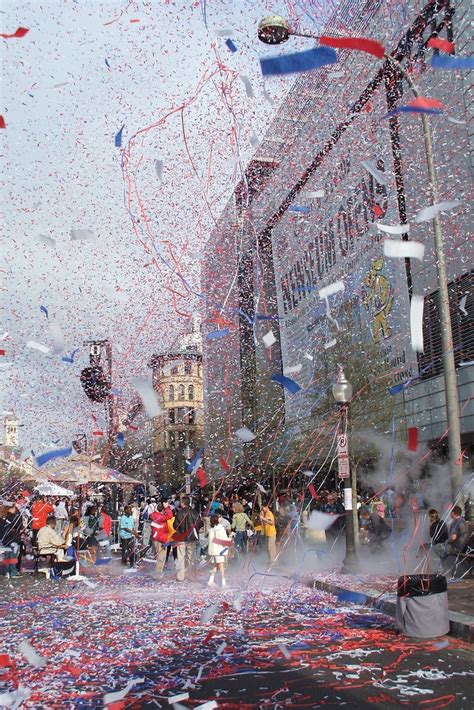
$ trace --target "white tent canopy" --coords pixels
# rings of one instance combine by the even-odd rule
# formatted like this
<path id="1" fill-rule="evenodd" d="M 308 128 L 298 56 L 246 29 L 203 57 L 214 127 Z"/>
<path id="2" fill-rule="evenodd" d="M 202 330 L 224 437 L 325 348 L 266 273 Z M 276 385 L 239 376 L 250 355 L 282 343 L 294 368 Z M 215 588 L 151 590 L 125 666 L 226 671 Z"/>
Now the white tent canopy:
<path id="1" fill-rule="evenodd" d="M 69 497 L 73 497 L 75 496 L 74 492 L 63 487 L 53 482 L 45 481 L 34 488 L 36 492 L 42 495 L 50 496 Z"/>

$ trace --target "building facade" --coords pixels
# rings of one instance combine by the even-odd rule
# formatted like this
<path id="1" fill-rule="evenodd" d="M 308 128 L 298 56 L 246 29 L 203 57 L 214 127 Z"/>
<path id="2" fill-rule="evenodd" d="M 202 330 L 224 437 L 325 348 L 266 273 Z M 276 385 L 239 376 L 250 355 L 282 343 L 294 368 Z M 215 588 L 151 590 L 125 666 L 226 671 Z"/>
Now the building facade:
<path id="1" fill-rule="evenodd" d="M 442 359 L 437 300 L 437 273 L 431 221 L 415 222 L 418 212 L 431 204 L 425 148 L 419 114 L 396 110 L 412 101 L 414 97 L 391 63 L 360 52 L 338 51 L 338 63 L 298 76 L 210 238 L 203 266 L 203 283 L 207 285 L 204 339 L 207 468 L 218 474 L 221 457 L 263 466 L 272 461 L 286 468 L 315 463 L 324 451 L 316 445 L 322 422 L 314 416 L 313 398 L 333 408 L 325 362 L 342 337 L 341 324 L 353 339 L 346 365 L 356 356 L 363 361 L 365 347 L 376 346 L 380 353 L 380 378 L 385 378 L 390 396 L 390 417 L 398 437 L 403 440 L 409 427 L 417 426 L 420 441 L 432 447 L 446 446 L 446 415 L 441 371 Z M 472 111 L 467 100 L 469 72 L 434 70 L 430 58 L 439 51 L 427 47 L 431 36 L 453 41 L 459 56 L 469 55 L 469 1 L 429 0 L 406 2 L 407 13 L 391 13 L 392 5 L 376 0 L 345 0 L 321 34 L 355 36 L 375 37 L 412 77 L 421 95 L 438 100 L 443 109 L 430 117 L 436 139 L 435 154 L 441 201 L 459 201 L 458 207 L 441 215 L 447 265 L 460 410 L 465 469 L 474 465 L 474 364 L 472 248 L 470 212 L 472 176 Z M 424 296 L 424 353 L 416 353 L 411 345 L 410 302 L 414 294 Z M 423 243 L 424 259 L 386 258 L 383 245 L 387 239 Z M 271 381 L 273 373 L 291 376 L 302 389 L 295 395 Z M 242 443 L 234 433 L 244 425 L 256 435 L 252 442 Z M 227 336 L 216 338 L 212 333 L 226 327 Z M 327 286 L 330 295 L 321 298 L 319 292 Z M 399 226 L 397 237 L 389 229 Z"/>
<path id="2" fill-rule="evenodd" d="M 203 446 L 203 391 L 202 344 L 199 319 L 194 319 L 193 332 L 182 337 L 175 350 L 154 354 L 149 363 L 153 373 L 153 385 L 159 396 L 162 409 L 161 415 L 153 419 L 152 442 L 155 480 L 159 483 L 174 486 L 185 486 L 188 463 Z"/>

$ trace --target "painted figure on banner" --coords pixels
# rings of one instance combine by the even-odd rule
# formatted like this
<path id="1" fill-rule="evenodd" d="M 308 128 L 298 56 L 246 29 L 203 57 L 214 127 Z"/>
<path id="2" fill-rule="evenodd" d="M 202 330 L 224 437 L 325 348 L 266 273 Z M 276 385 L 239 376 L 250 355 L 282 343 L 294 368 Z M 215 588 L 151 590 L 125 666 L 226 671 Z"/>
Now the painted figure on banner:
<path id="1" fill-rule="evenodd" d="M 393 303 L 393 291 L 389 279 L 382 272 L 384 265 L 384 259 L 382 257 L 371 262 L 371 266 L 364 279 L 364 284 L 367 289 L 363 302 L 365 306 L 371 313 L 373 320 L 373 340 L 376 344 L 380 342 L 380 332 L 382 332 L 382 336 L 385 340 L 390 337 L 392 332 L 388 322 L 388 317 L 392 311 Z"/>

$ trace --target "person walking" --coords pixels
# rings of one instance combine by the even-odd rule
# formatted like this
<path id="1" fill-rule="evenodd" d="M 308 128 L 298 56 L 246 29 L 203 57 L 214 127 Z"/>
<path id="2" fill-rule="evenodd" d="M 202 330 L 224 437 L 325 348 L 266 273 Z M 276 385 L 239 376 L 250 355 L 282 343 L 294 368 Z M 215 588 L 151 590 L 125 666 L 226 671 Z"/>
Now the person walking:
<path id="1" fill-rule="evenodd" d="M 156 571 L 157 575 L 162 574 L 166 560 L 166 544 L 168 540 L 168 522 L 173 516 L 173 511 L 167 502 L 160 501 L 155 504 L 156 510 L 150 514 L 151 532 L 151 537 L 153 550 L 156 563 Z"/>
<path id="2" fill-rule="evenodd" d="M 226 530 L 219 521 L 219 517 L 217 514 L 210 517 L 210 526 L 208 534 L 208 553 L 212 567 L 210 576 L 207 585 L 211 587 L 216 587 L 215 577 L 218 570 L 221 576 L 221 586 L 226 587 L 225 570 L 225 556 L 229 543 Z"/>
<path id="3" fill-rule="evenodd" d="M 59 499 L 54 507 L 54 514 L 56 518 L 56 531 L 60 536 L 65 528 L 69 517 L 69 515 L 65 499 Z"/>
<path id="4" fill-rule="evenodd" d="M 177 511 L 175 516 L 174 525 L 176 532 L 174 538 L 177 543 L 177 581 L 183 582 L 187 572 L 191 573 L 194 569 L 196 556 L 196 545 L 199 530 L 202 526 L 202 522 L 199 513 L 191 507 L 189 496 L 184 496 L 181 501 L 180 507 Z"/>
<path id="5" fill-rule="evenodd" d="M 119 523 L 119 535 L 121 546 L 121 563 L 125 566 L 129 560 L 131 568 L 134 566 L 134 555 L 130 549 L 135 533 L 135 521 L 133 516 L 131 507 L 127 505 L 124 509 L 124 513 L 120 516 Z"/>
<path id="6" fill-rule="evenodd" d="M 235 539 L 234 541 L 236 549 L 245 556 L 247 553 L 247 544 L 248 540 L 247 529 L 253 529 L 252 522 L 244 510 L 243 505 L 236 501 L 233 506 L 234 513 L 231 526 L 232 530 L 235 531 Z"/>
<path id="7" fill-rule="evenodd" d="M 277 554 L 276 549 L 276 530 L 274 516 L 269 507 L 268 501 L 262 501 L 262 508 L 260 514 L 260 520 L 262 524 L 262 533 L 266 541 L 267 552 L 270 564 L 273 564 Z"/>

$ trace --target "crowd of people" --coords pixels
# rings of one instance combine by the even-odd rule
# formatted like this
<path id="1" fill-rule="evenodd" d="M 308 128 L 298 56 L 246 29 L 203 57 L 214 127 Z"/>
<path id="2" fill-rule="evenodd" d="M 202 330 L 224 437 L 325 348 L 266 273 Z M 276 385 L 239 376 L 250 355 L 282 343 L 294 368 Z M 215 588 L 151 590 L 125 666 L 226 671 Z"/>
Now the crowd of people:
<path id="1" fill-rule="evenodd" d="M 329 554 L 338 541 L 343 542 L 346 514 L 340 495 L 335 491 L 321 491 L 316 498 L 306 501 L 293 490 L 279 496 L 270 503 L 258 493 L 252 497 L 236 494 L 193 500 L 187 495 L 154 496 L 130 501 L 113 520 L 110 508 L 87 497 L 83 500 L 60 498 L 29 497 L 0 505 L 0 547 L 5 575 L 11 579 L 20 578 L 23 558 L 27 555 L 34 561 L 34 570 L 42 569 L 54 577 L 73 575 L 80 559 L 89 564 L 104 564 L 111 561 L 111 549 L 121 549 L 121 564 L 134 567 L 144 559 L 155 563 L 155 574 L 162 575 L 168 562 L 172 558 L 178 583 L 193 576 L 196 566 L 207 560 L 211 570 L 208 585 L 215 586 L 216 575 L 226 586 L 226 570 L 229 564 L 244 563 L 249 557 L 261 552 L 269 566 L 275 564 L 280 551 L 292 540 L 301 542 L 308 547 L 324 548 Z M 389 493 L 382 497 L 373 496 L 367 501 L 358 501 L 359 542 L 366 545 L 371 553 L 382 552 L 405 510 L 413 510 L 418 503 Z M 442 570 L 465 549 L 470 533 L 459 506 L 452 508 L 450 529 L 434 509 L 429 510 L 429 537 L 420 548 L 429 560 L 432 571 Z M 321 513 L 334 518 L 324 524 L 314 523 L 315 515 Z"/>

